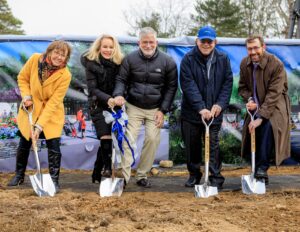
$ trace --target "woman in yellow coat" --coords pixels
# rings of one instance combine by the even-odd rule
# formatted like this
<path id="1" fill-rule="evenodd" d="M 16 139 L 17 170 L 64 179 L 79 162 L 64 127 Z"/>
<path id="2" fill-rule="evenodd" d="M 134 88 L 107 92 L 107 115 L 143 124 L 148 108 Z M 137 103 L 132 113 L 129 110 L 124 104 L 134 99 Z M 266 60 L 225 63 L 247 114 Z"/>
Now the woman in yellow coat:
<path id="1" fill-rule="evenodd" d="M 9 183 L 8 186 L 15 186 L 23 183 L 32 140 L 36 140 L 39 138 L 45 138 L 48 150 L 49 173 L 58 192 L 59 189 L 59 176 L 61 159 L 60 142 L 60 138 L 62 131 L 65 118 L 63 101 L 69 86 L 71 79 L 71 74 L 66 65 L 70 57 L 71 49 L 70 45 L 66 41 L 59 40 L 51 43 L 44 54 L 33 54 L 28 60 L 18 75 L 18 84 L 22 98 L 22 102 L 18 114 L 17 120 L 20 133 L 20 140 L 16 157 L 16 168 L 15 175 Z M 30 108 L 34 106 L 32 115 L 34 127 L 32 136 L 27 112 L 22 107 Z"/>

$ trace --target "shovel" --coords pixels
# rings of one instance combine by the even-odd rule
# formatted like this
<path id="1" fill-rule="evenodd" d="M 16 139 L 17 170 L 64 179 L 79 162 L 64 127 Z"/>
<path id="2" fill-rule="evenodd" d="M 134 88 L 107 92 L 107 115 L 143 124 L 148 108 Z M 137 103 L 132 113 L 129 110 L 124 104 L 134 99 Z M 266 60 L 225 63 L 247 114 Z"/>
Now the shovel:
<path id="1" fill-rule="evenodd" d="M 115 150 L 113 147 L 112 154 L 112 176 L 111 178 L 107 178 L 103 177 L 102 176 L 100 185 L 99 189 L 99 192 L 101 197 L 107 197 L 116 196 L 120 197 L 122 194 L 124 186 L 124 178 L 119 178 L 115 177 L 115 170 L 114 166 L 115 158 Z"/>
<path id="2" fill-rule="evenodd" d="M 259 180 L 259 181 L 254 177 L 255 167 L 255 154 L 256 150 L 255 137 L 255 129 L 251 134 L 251 171 L 250 175 L 242 175 L 241 180 L 242 188 L 242 192 L 245 194 L 264 194 L 266 193 L 266 189 L 264 180 Z M 251 118 L 251 121 L 254 121 L 254 117 L 256 114 L 258 110 L 257 108 L 253 115 L 252 115 L 248 109 L 247 110 L 247 111 Z"/>
<path id="3" fill-rule="evenodd" d="M 38 157 L 37 146 L 37 141 L 33 139 L 32 140 L 32 150 L 33 148 L 37 169 L 37 173 L 29 176 L 32 186 L 36 194 L 40 197 L 45 196 L 49 196 L 53 197 L 55 195 L 56 191 L 55 187 L 50 175 L 48 174 L 42 174 L 40 166 L 39 155 Z M 27 112 L 29 119 L 31 135 L 33 135 L 33 125 L 32 114 L 34 109 L 34 105 L 32 105 L 31 110 L 28 110 L 23 104 L 23 109 Z"/>
<path id="4" fill-rule="evenodd" d="M 202 185 L 195 185 L 195 197 L 200 198 L 207 198 L 211 196 L 218 195 L 218 191 L 217 187 L 209 186 L 208 176 L 209 168 L 210 152 L 210 148 L 209 128 L 213 121 L 213 117 L 211 120 L 209 123 L 209 124 L 205 122 L 204 118 L 202 116 L 202 120 L 204 124 L 206 129 L 205 134 L 205 177 L 204 184 Z"/>

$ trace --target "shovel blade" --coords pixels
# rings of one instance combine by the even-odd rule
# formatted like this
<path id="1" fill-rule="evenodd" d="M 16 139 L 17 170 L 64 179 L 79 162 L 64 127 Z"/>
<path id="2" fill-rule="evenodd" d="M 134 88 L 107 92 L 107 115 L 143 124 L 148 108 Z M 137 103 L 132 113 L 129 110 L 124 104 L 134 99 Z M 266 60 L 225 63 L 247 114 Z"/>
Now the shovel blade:
<path id="1" fill-rule="evenodd" d="M 50 196 L 52 197 L 55 195 L 56 191 L 55 187 L 50 175 L 48 174 L 37 174 L 33 175 L 30 175 L 29 178 L 33 188 L 36 194 L 40 197 L 46 196 Z"/>
<path id="2" fill-rule="evenodd" d="M 207 197 L 218 195 L 218 191 L 217 187 L 210 186 L 206 185 L 195 185 L 195 197 L 198 198 L 209 198 Z"/>
<path id="3" fill-rule="evenodd" d="M 113 178 L 115 179 L 110 178 L 106 178 L 102 177 L 99 189 L 100 196 L 103 197 L 107 197 L 116 196 L 120 197 L 122 194 L 124 186 L 124 179 L 122 178 Z"/>
<path id="4" fill-rule="evenodd" d="M 266 189 L 265 184 L 263 180 L 261 181 L 254 178 L 250 175 L 242 175 L 241 180 L 242 188 L 242 192 L 245 194 L 264 194 L 266 193 Z"/>

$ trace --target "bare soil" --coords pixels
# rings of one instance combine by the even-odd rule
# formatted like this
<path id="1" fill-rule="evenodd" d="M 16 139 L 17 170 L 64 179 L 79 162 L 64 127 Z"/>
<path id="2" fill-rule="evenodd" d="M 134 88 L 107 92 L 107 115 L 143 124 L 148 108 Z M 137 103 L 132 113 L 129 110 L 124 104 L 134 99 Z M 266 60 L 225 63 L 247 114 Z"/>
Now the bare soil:
<path id="1" fill-rule="evenodd" d="M 281 167 L 277 169 L 272 167 L 269 172 L 271 182 L 265 195 L 245 195 L 238 189 L 224 190 L 216 196 L 205 199 L 195 198 L 192 189 L 188 189 L 183 186 L 188 173 L 183 169 L 159 169 L 160 173 L 150 178 L 154 184 L 151 189 L 143 189 L 137 186 L 133 178 L 123 193 L 121 197 L 101 198 L 98 193 L 99 184 L 91 184 L 90 171 L 73 171 L 63 170 L 61 176 L 61 190 L 54 198 L 46 197 L 40 198 L 34 194 L 28 178 L 23 185 L 13 188 L 4 187 L 14 174 L 0 173 L 0 182 L 3 186 L 0 190 L 0 231 L 4 232 L 19 231 L 47 231 L 51 232 L 60 231 L 120 231 L 124 232 L 139 231 L 153 231 L 157 232 L 180 231 L 204 231 L 208 232 L 221 231 L 239 232 L 244 231 L 300 231 L 300 190 L 299 185 L 294 185 L 292 180 L 288 187 L 279 188 L 272 184 L 272 176 L 285 176 L 292 175 L 294 179 L 300 179 L 300 167 Z M 236 180 L 243 174 L 247 174 L 249 169 L 238 169 L 228 168 L 223 171 L 223 175 L 229 180 Z"/>

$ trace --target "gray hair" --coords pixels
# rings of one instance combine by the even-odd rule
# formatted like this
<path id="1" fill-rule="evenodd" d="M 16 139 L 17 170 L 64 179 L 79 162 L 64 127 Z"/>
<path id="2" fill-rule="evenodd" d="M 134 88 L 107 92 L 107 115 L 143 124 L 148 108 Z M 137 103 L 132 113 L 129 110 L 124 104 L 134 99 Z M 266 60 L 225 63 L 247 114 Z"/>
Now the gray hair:
<path id="1" fill-rule="evenodd" d="M 156 39 L 157 37 L 157 32 L 151 27 L 145 27 L 141 29 L 139 33 L 139 40 L 141 40 L 144 36 L 149 34 L 153 34 Z"/>

